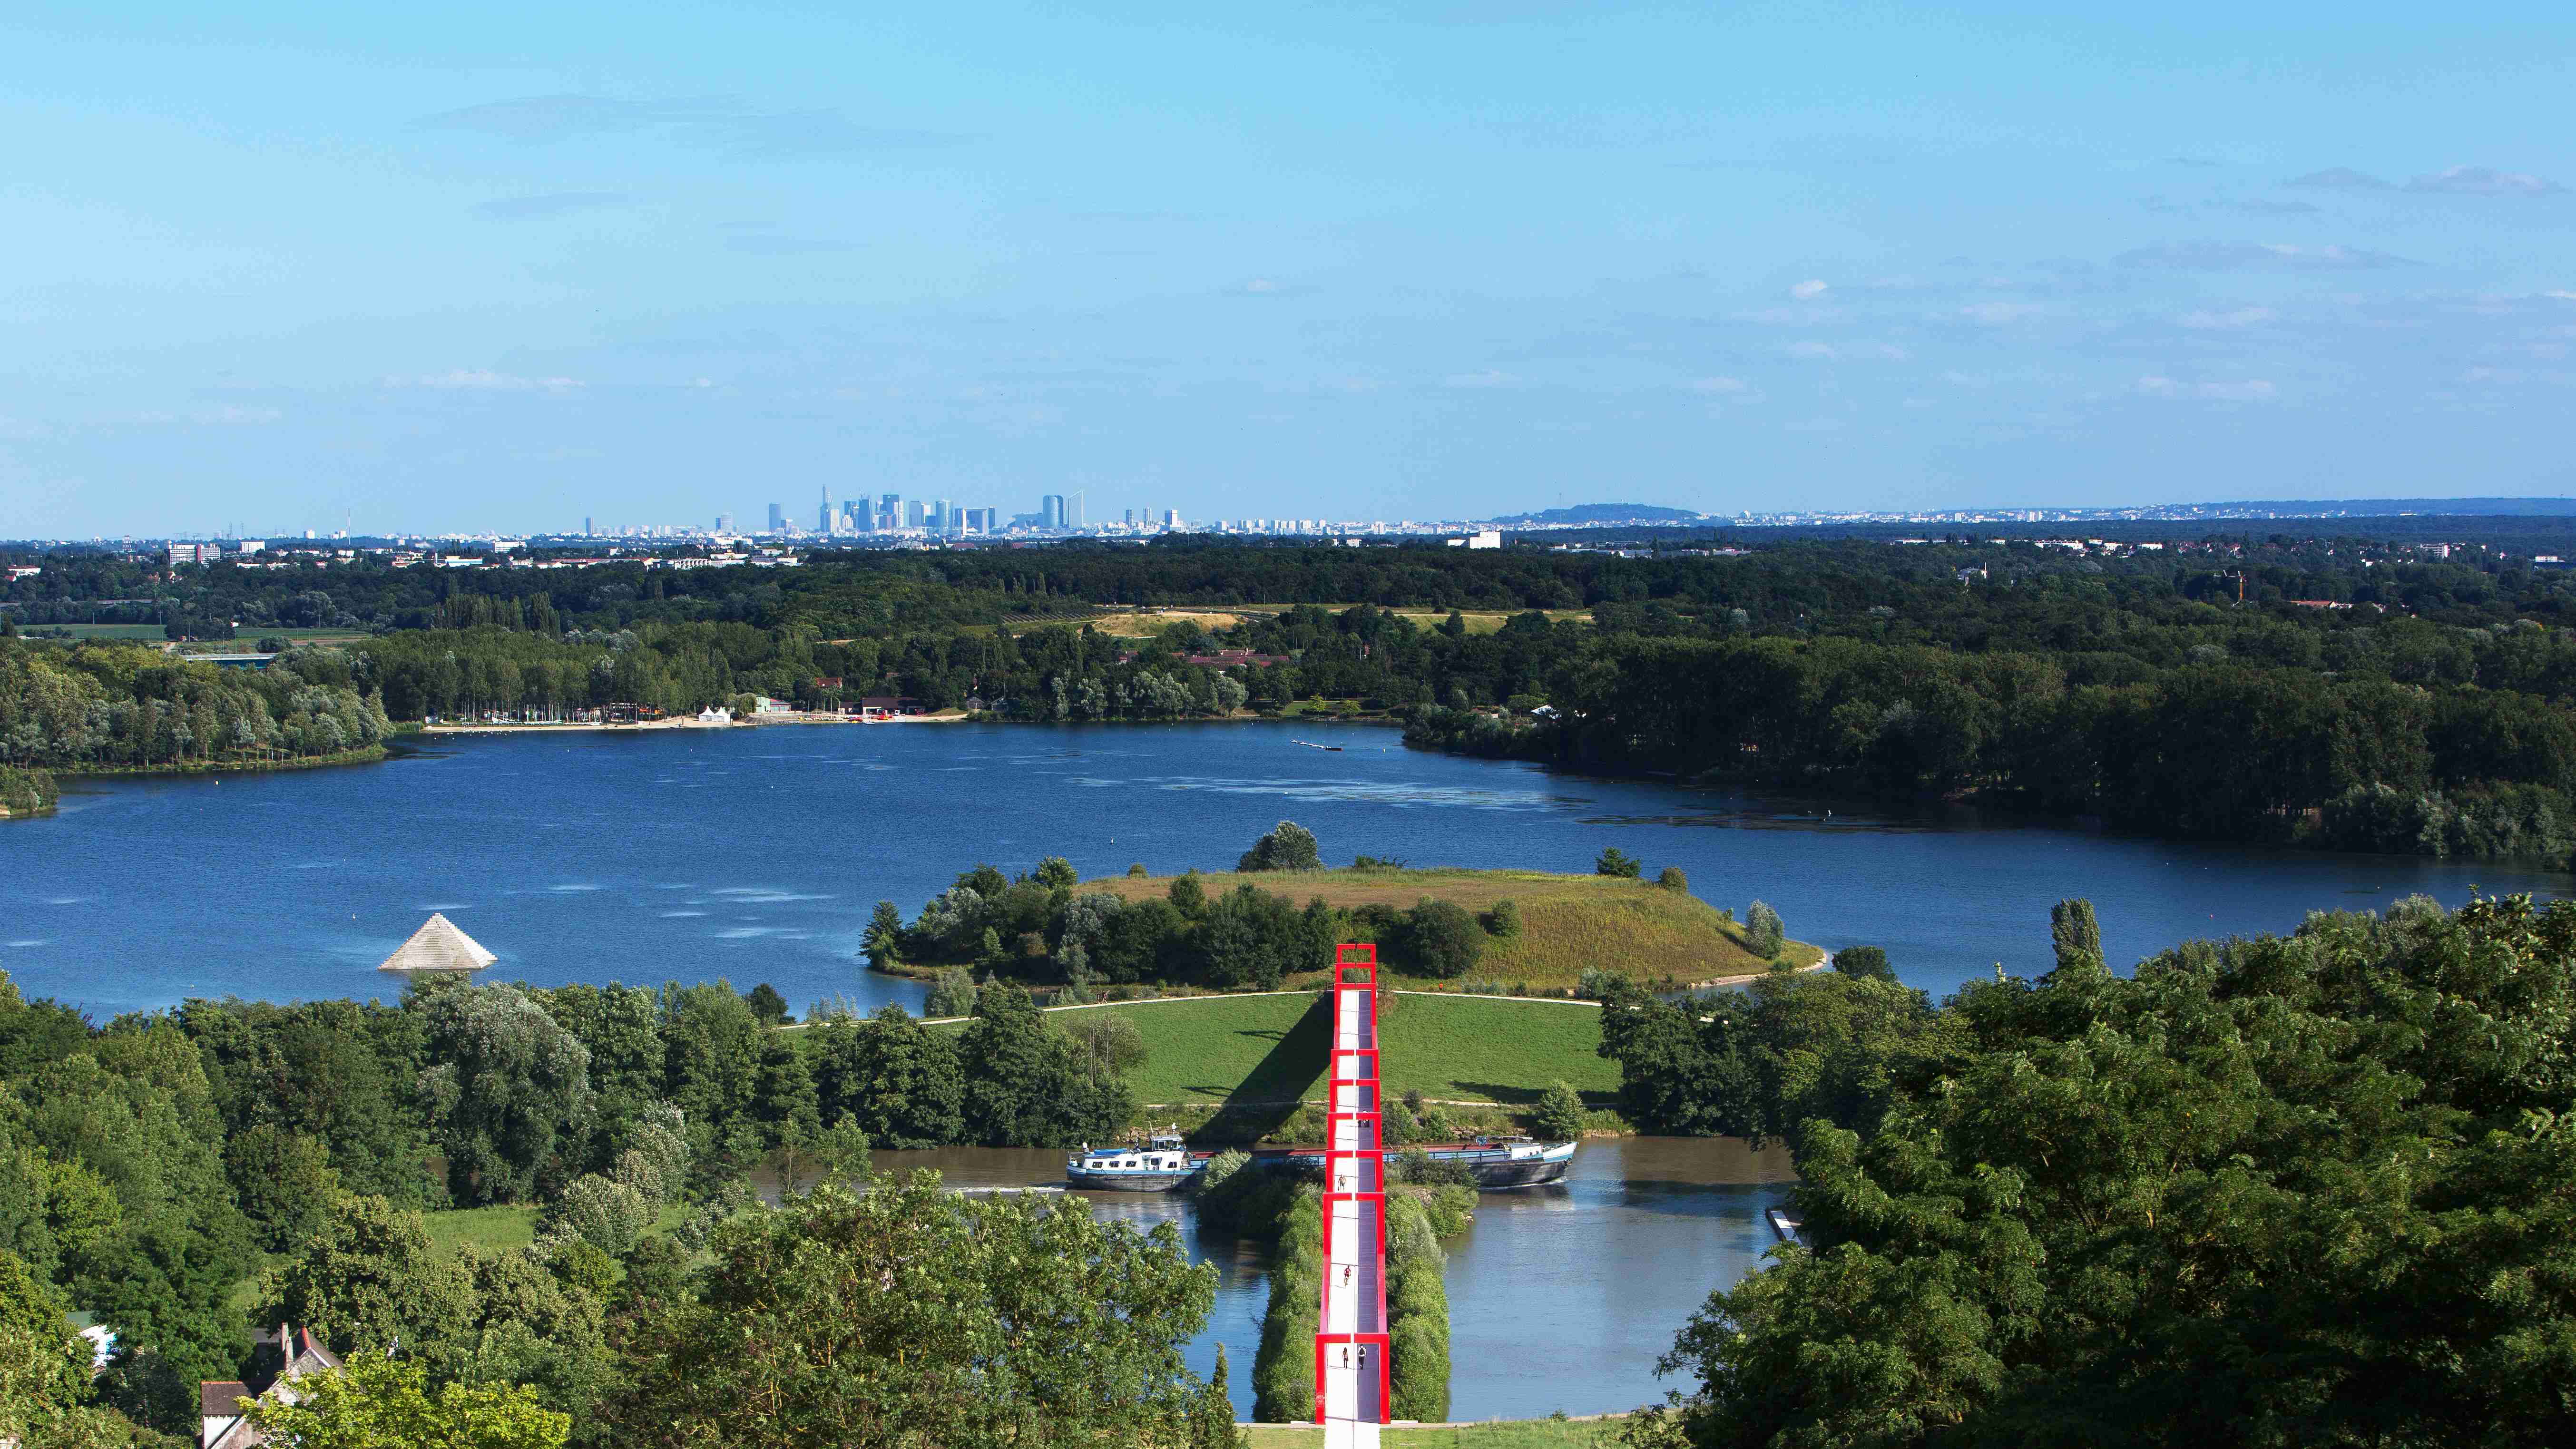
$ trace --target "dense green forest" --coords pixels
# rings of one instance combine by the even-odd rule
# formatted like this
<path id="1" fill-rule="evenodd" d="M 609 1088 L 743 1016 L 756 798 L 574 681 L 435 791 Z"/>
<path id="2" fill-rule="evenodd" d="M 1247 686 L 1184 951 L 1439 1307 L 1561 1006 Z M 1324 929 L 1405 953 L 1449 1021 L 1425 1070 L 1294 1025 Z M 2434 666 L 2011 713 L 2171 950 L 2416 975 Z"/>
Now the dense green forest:
<path id="1" fill-rule="evenodd" d="M 63 1305 L 91 1311 L 119 1332 L 120 1356 L 60 1407 L 172 1434 L 194 1434 L 199 1380 L 239 1377 L 254 1324 L 309 1323 L 341 1352 L 398 1338 L 432 1383 L 529 1385 L 539 1408 L 570 1416 L 578 1443 L 611 1442 L 612 1385 L 655 1395 L 655 1363 L 675 1372 L 742 1328 L 717 1289 L 694 1290 L 690 1264 L 737 1251 L 757 1257 L 808 1231 L 834 1243 L 877 1210 L 834 1198 L 744 1227 L 744 1175 L 766 1161 L 792 1186 L 861 1171 L 869 1145 L 1064 1145 L 1113 1138 L 1135 1110 L 1112 1056 L 1051 1024 L 1008 982 L 982 988 L 965 1030 L 930 1031 L 895 1007 L 863 1021 L 827 1009 L 816 1026 L 778 1031 L 786 1006 L 767 988 L 427 984 L 395 1004 L 324 1001 L 290 1006 L 205 999 L 96 1027 L 53 1001 L 27 1001 L 0 975 L 0 1298 L 0 1338 L 0 1396 L 28 1332 L 59 1333 Z M 1207 1305 L 1176 1244 L 1099 1229 L 1074 1247 L 1138 1264 L 1141 1323 L 1131 1370 L 1152 1378 L 1154 1402 L 1185 1418 L 1193 1388 L 1169 1355 Z M 422 1211 L 515 1203 L 541 1206 L 539 1242 L 525 1253 L 434 1250 Z M 984 1221 L 1050 1239 L 1070 1229 L 1007 1216 Z M 976 1228 L 962 1227 L 941 1251 L 967 1253 Z"/>
<path id="2" fill-rule="evenodd" d="M 339 756 L 377 747 L 391 729 L 377 692 L 361 689 L 346 657 L 334 651 L 308 651 L 259 671 L 185 662 L 154 650 L 116 645 L 63 648 L 0 639 L 0 765 L 67 770 L 138 768 L 247 767 Z"/>
<path id="3" fill-rule="evenodd" d="M 2291 937 L 2185 943 L 2119 979 L 2106 970 L 2090 905 L 2067 901 L 2054 914 L 2057 968 L 2040 979 L 1974 983 L 1939 1008 L 1875 972 L 1777 978 L 1752 994 L 1675 1006 L 1614 987 L 1601 1050 L 1622 1062 L 1626 1110 L 1650 1130 L 1786 1134 L 1796 1148 L 1801 1245 L 1706 1303 L 1663 1364 L 1692 1388 L 1635 1435 L 1645 1445 L 2553 1445 L 2576 1427 L 2576 942 L 2576 903 L 2480 900 L 2452 914 L 2419 899 L 2380 916 L 2319 913 Z"/>
<path id="4" fill-rule="evenodd" d="M 267 671 L 294 686 L 225 683 L 112 647 L 30 643 L 0 647 L 0 763 L 67 767 L 299 755 L 367 737 L 373 699 L 389 720 L 559 712 L 627 702 L 679 712 L 755 692 L 823 708 L 882 693 L 1034 723 L 1211 717 L 1318 707 L 1405 720 L 1417 746 L 1794 791 L 1954 798 L 2170 835 L 2294 841 L 2330 848 L 2568 861 L 2576 841 L 2576 576 L 2489 550 L 2286 536 L 2179 539 L 2160 549 L 2064 549 L 2026 543 L 1791 541 L 1727 556 L 1176 544 L 828 555 L 796 568 L 389 569 L 361 559 L 329 569 L 153 568 L 108 555 L 48 555 L 45 571 L 10 584 L 11 619 L 94 613 L 130 597 L 255 629 L 347 626 L 375 634 L 290 649 Z M 1172 620 L 1141 638 L 1108 633 L 1100 611 L 1163 603 L 1231 613 Z"/>

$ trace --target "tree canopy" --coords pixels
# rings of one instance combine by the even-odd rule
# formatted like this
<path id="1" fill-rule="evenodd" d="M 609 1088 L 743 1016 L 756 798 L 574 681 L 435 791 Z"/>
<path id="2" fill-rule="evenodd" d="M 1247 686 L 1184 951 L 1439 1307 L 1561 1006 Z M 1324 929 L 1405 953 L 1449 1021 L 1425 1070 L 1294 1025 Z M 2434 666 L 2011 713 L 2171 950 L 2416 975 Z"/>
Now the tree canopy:
<path id="1" fill-rule="evenodd" d="M 1214 1269 L 1189 1265 L 1175 1227 L 1162 1223 L 1150 1233 L 1026 1198 L 963 1199 L 943 1194 L 932 1175 L 871 1181 L 857 1194 L 830 1185 L 775 1209 L 756 1209 L 717 1230 L 705 1297 L 645 1329 L 631 1391 L 608 1410 L 624 1442 L 649 1446 L 853 1446 L 1008 1444 L 1032 1446 L 1189 1446 L 1203 1386 L 1180 1362 L 1180 1346 L 1204 1324 L 1213 1299 Z"/>
<path id="2" fill-rule="evenodd" d="M 2576 903 L 2477 901 L 2454 914 L 2412 903 L 2387 916 L 2317 915 L 2290 937 L 2191 943 L 2148 961 L 2127 981 L 2104 970 L 2089 906 L 2056 913 L 2062 964 L 2044 980 L 1975 983 L 1939 1014 L 1938 1029 L 1878 1052 L 1886 1089 L 1855 1100 L 1809 1094 L 1799 1110 L 1801 1247 L 1707 1303 L 1665 1363 L 1699 1385 L 1672 1422 L 1695 1445 L 2537 1445 L 2565 1443 L 2576 1424 L 2576 1117 Z M 1822 979 L 1824 1000 L 1890 991 L 1881 982 Z"/>

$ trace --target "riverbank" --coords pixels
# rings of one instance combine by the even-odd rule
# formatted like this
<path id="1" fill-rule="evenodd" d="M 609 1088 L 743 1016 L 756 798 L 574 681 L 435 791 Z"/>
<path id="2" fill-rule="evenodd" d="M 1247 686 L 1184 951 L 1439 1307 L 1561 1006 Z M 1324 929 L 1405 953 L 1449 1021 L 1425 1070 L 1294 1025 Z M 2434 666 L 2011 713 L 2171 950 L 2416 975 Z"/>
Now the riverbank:
<path id="1" fill-rule="evenodd" d="M 591 722 L 561 722 L 430 724 L 416 726 L 420 733 L 442 735 L 542 735 L 611 732 L 629 733 L 683 730 L 724 730 L 789 725 L 955 724 L 968 722 L 970 717 L 961 712 L 911 716 L 889 716 L 867 719 L 842 713 L 802 712 L 715 721 L 701 721 L 692 716 L 619 723 Z"/>
<path id="2" fill-rule="evenodd" d="M 59 789 L 53 776 L 47 771 L 0 766 L 0 819 L 22 818 L 54 812 L 58 803 Z"/>
<path id="3" fill-rule="evenodd" d="M 1524 1420 L 1502 1420 L 1392 1426 L 1381 1429 L 1380 1443 L 1384 1449 L 1607 1449 L 1618 1444 L 1629 1414 L 1608 1414 Z M 1246 1435 L 1248 1449 L 1322 1449 L 1325 1431 L 1317 1425 L 1247 1423 L 1236 1427 Z"/>
<path id="4" fill-rule="evenodd" d="M 331 754 L 266 760 L 190 761 L 164 765 L 94 766 L 57 769 L 58 777 L 68 779 L 169 775 L 258 774 L 380 762 L 388 758 L 388 747 L 380 744 Z"/>

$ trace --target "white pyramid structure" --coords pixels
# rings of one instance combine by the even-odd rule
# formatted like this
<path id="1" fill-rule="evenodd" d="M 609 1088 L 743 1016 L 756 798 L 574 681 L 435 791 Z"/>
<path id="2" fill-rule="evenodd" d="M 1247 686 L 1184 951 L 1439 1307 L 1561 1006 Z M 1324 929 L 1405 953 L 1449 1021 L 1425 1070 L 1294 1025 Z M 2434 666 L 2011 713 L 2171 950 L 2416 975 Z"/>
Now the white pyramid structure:
<path id="1" fill-rule="evenodd" d="M 399 948 L 384 960 L 379 969 L 391 972 L 471 973 L 492 965 L 498 958 L 455 926 L 441 913 L 435 913 Z"/>

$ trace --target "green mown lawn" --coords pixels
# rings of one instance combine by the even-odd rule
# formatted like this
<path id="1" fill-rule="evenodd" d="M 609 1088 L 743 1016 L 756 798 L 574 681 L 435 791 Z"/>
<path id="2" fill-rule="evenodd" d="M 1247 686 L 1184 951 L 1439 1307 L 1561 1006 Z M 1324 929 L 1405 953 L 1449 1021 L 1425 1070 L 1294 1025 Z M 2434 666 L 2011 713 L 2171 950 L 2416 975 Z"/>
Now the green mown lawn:
<path id="1" fill-rule="evenodd" d="M 1381 1068 L 1390 1093 L 1417 1091 L 1432 1099 L 1530 1105 L 1551 1082 L 1564 1079 L 1597 1105 L 1606 1105 L 1620 1084 L 1617 1065 L 1598 1056 L 1598 1007 L 1496 996 L 1392 996 L 1382 1017 Z M 1147 1045 L 1147 1061 L 1131 1080 L 1140 1101 L 1159 1104 L 1284 1101 L 1320 1097 L 1327 1045 L 1326 1019 L 1319 997 L 1304 994 L 1202 997 L 1074 1009 L 1117 1013 L 1135 1022 Z"/>
<path id="2" fill-rule="evenodd" d="M 534 1239 L 539 1209 L 531 1204 L 428 1212 L 423 1217 L 434 1244 L 448 1249 L 469 1243 L 488 1254 L 527 1247 Z"/>
<path id="3" fill-rule="evenodd" d="M 1619 1419 L 1582 1422 L 1550 1420 L 1507 1421 L 1438 1428 L 1389 1427 L 1381 1431 L 1385 1449 L 1588 1449 L 1616 1444 L 1624 1423 Z M 1264 1427 L 1250 1430 L 1250 1449 L 1321 1449 L 1324 1434 L 1319 1427 Z"/>

